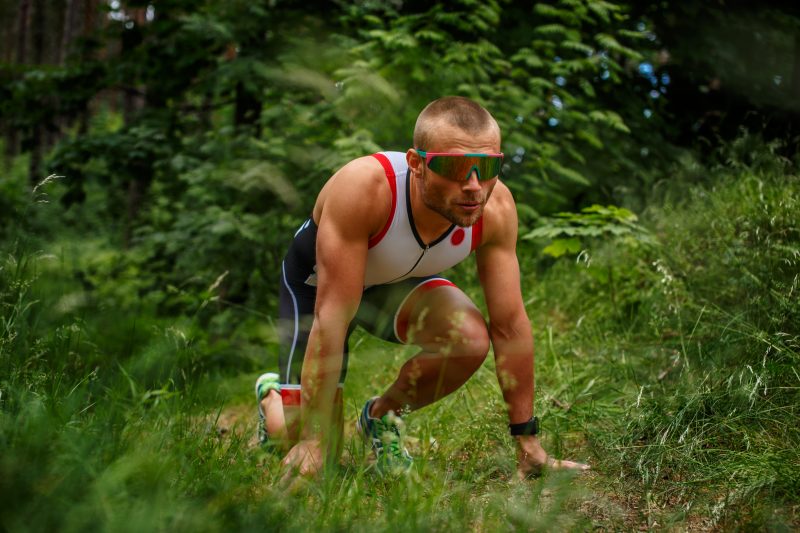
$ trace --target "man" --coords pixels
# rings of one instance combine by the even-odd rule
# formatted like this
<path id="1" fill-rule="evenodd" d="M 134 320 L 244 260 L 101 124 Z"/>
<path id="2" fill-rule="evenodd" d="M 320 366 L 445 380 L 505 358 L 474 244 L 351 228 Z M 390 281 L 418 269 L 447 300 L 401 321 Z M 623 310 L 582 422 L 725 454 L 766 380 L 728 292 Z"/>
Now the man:
<path id="1" fill-rule="evenodd" d="M 502 162 L 500 129 L 492 116 L 478 104 L 464 97 L 444 97 L 429 104 L 418 117 L 413 136 L 414 149 L 359 158 L 342 167 L 322 188 L 310 219 L 300 227 L 284 261 L 280 299 L 282 349 L 279 374 L 264 374 L 256 384 L 263 439 L 279 439 L 294 443 L 283 462 L 302 475 L 313 475 L 336 451 L 342 425 L 341 392 L 346 372 L 348 335 L 357 324 L 390 341 L 415 344 L 422 350 L 403 365 L 396 380 L 383 394 L 366 402 L 356 427 L 374 449 L 379 471 L 409 467 L 412 460 L 400 443 L 399 414 L 423 407 L 458 389 L 482 364 L 491 344 L 494 349 L 497 375 L 508 410 L 510 433 L 516 437 L 519 476 L 538 473 L 542 467 L 588 469 L 588 465 L 550 459 L 537 438 L 538 425 L 533 413 L 534 387 L 533 338 L 521 295 L 519 266 L 516 255 L 517 217 L 513 197 L 498 177 Z M 475 250 L 478 271 L 489 314 L 489 326 L 472 301 L 453 283 L 436 275 L 464 259 Z"/>

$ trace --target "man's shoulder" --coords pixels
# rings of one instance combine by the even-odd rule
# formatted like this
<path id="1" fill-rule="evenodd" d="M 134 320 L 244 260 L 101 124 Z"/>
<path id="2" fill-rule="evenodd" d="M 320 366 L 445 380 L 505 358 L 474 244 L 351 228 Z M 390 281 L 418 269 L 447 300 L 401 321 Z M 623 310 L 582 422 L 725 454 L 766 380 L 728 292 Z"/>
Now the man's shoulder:
<path id="1" fill-rule="evenodd" d="M 384 151 L 357 158 L 351 161 L 339 170 L 334 176 L 341 173 L 350 174 L 356 174 L 364 180 L 369 181 L 376 181 L 379 183 L 383 183 L 392 178 L 401 174 L 405 174 L 407 167 L 406 154 L 403 152 Z"/>
<path id="2" fill-rule="evenodd" d="M 516 204 L 510 189 L 502 182 L 498 180 L 490 198 L 486 205 L 484 213 L 484 224 L 488 220 L 492 223 L 499 223 L 503 221 L 507 221 L 512 213 L 516 218 Z"/>
<path id="3" fill-rule="evenodd" d="M 513 241 L 516 240 L 518 220 L 515 201 L 510 189 L 504 184 L 499 179 L 485 208 L 483 218 L 483 234 L 482 245 L 493 244 L 500 242 L 509 242 L 509 237 L 513 237 Z"/>
<path id="4" fill-rule="evenodd" d="M 326 197 L 336 197 L 342 195 L 348 196 L 350 200 L 356 201 L 360 197 L 372 195 L 380 188 L 381 183 L 386 181 L 384 170 L 378 158 L 371 155 L 354 159 L 343 166 L 331 176 L 323 188 L 323 193 Z"/>
<path id="5" fill-rule="evenodd" d="M 370 227 L 376 224 L 382 224 L 386 217 L 392 201 L 392 193 L 387 183 L 387 177 L 386 170 L 379 157 L 370 155 L 355 159 L 346 164 L 329 179 L 320 194 L 320 216 L 322 210 L 330 211 L 331 209 L 340 216 L 348 218 L 360 218 Z"/>
<path id="6" fill-rule="evenodd" d="M 346 175 L 352 179 L 361 179 L 366 180 L 383 174 L 383 169 L 378 157 L 373 154 L 356 158 L 347 163 L 338 170 L 332 177 L 334 178 L 341 175 Z"/>

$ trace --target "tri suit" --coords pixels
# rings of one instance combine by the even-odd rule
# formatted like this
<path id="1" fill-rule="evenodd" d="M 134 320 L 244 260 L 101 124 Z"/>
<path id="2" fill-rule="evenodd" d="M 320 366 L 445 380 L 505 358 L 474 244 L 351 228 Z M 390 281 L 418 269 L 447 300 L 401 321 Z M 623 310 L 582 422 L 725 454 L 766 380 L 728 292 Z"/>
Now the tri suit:
<path id="1" fill-rule="evenodd" d="M 443 285 L 456 286 L 438 274 L 462 261 L 481 243 L 482 217 L 472 226 L 464 228 L 453 225 L 431 243 L 423 242 L 416 230 L 410 200 L 410 174 L 404 152 L 381 152 L 373 155 L 383 167 L 392 195 L 392 205 L 389 218 L 380 232 L 369 240 L 363 293 L 359 308 L 347 334 L 347 339 L 358 324 L 384 340 L 403 344 L 408 342 L 408 322 L 414 301 L 425 291 Z M 279 373 L 284 404 L 300 404 L 300 379 L 303 360 L 312 323 L 316 296 L 316 249 L 317 227 L 313 219 L 309 217 L 298 229 L 282 264 L 282 277 L 279 294 L 279 314 L 278 329 L 280 342 Z M 347 368 L 348 341 L 345 341 L 343 363 L 339 386 L 343 385 Z"/>

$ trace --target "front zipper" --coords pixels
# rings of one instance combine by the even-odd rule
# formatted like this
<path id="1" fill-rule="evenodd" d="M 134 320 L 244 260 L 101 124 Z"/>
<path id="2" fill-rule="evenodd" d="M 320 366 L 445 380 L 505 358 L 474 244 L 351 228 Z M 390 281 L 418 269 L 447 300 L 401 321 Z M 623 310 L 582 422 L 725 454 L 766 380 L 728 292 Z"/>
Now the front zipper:
<path id="1" fill-rule="evenodd" d="M 426 245 L 421 254 L 415 263 L 409 271 L 402 275 L 386 283 L 389 284 L 399 280 L 411 274 L 421 261 L 430 247 L 430 245 Z"/>

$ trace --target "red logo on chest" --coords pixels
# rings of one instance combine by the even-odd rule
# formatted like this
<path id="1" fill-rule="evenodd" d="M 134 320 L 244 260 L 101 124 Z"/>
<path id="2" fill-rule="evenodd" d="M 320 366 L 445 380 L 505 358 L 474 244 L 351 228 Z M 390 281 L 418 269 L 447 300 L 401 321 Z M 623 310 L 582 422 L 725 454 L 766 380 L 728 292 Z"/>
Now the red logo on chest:
<path id="1" fill-rule="evenodd" d="M 463 241 L 465 237 L 465 231 L 461 228 L 459 228 L 455 231 L 454 231 L 450 238 L 452 245 L 456 246 L 460 245 Z"/>

